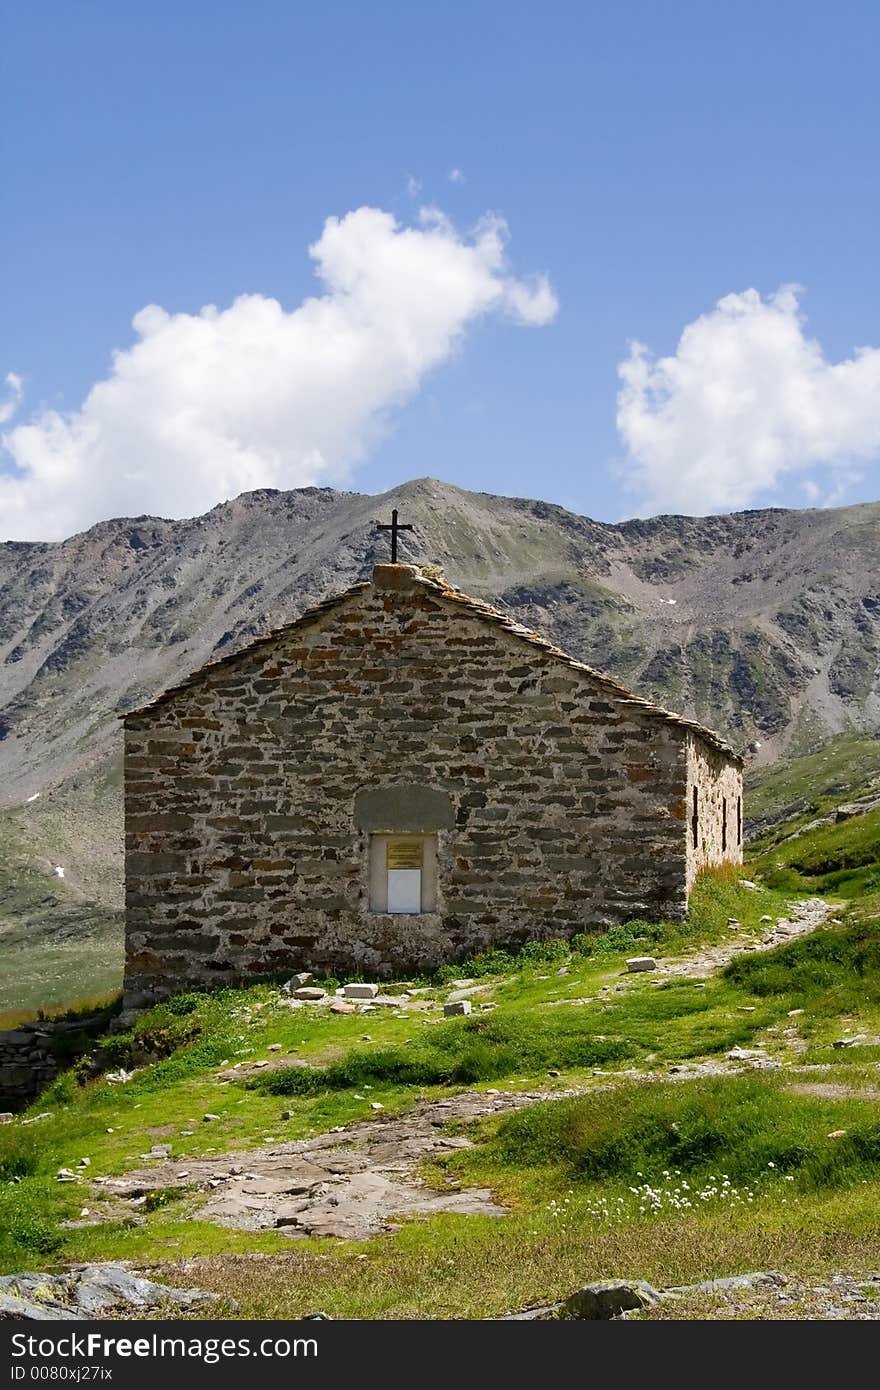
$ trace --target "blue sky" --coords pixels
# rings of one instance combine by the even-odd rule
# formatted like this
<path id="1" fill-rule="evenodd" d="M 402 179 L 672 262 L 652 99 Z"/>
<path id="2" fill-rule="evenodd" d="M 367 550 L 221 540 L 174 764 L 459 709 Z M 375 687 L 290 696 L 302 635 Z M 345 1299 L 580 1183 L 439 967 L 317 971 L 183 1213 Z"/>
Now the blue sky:
<path id="1" fill-rule="evenodd" d="M 0 129 L 3 133 L 0 360 L 0 538 L 58 537 L 119 511 L 187 515 L 247 486 L 325 482 L 373 492 L 424 474 L 476 489 L 546 498 L 603 520 L 655 510 L 715 511 L 743 506 L 824 504 L 876 498 L 880 427 L 876 53 L 880 19 L 876 3 L 472 3 L 329 3 L 37 0 L 5 8 Z M 326 300 L 315 319 L 295 313 L 309 295 Z M 164 309 L 134 331 L 131 319 L 148 304 Z M 220 319 L 197 317 L 211 303 Z"/>

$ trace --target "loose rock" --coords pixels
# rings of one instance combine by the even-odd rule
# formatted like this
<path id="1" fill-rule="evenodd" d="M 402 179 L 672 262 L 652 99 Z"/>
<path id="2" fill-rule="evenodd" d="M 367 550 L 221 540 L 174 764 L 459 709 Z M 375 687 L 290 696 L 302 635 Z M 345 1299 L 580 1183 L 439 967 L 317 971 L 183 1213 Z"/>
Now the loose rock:
<path id="1" fill-rule="evenodd" d="M 647 956 L 628 958 L 626 961 L 627 970 L 632 973 L 637 972 L 649 972 L 657 969 L 657 962 L 653 957 Z"/>
<path id="2" fill-rule="evenodd" d="M 379 989 L 378 985 L 371 983 L 351 983 L 344 986 L 344 995 L 346 999 L 352 999 L 373 1000 L 379 993 Z"/>
<path id="3" fill-rule="evenodd" d="M 282 985 L 282 993 L 286 994 L 290 994 L 298 989 L 308 985 L 314 978 L 311 972 L 305 971 L 294 975 Z"/>

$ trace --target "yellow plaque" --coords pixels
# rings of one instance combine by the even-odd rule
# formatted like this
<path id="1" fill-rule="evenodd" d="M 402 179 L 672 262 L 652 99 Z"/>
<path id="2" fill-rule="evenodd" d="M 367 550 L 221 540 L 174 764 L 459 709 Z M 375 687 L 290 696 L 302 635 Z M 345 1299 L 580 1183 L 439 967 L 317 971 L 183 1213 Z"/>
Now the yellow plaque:
<path id="1" fill-rule="evenodd" d="M 423 865 L 423 841 L 416 839 L 388 840 L 386 850 L 386 869 L 421 869 Z"/>

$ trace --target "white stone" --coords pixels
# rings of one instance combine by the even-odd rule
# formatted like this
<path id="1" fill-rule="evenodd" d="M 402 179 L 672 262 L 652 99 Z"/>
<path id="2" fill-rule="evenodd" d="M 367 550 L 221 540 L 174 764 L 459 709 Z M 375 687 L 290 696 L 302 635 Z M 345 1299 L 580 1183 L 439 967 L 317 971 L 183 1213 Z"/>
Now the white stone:
<path id="1" fill-rule="evenodd" d="M 326 991 L 318 987 L 306 986 L 295 989 L 294 998 L 314 1002 L 323 999 L 326 995 Z"/>
<path id="2" fill-rule="evenodd" d="M 495 987 L 493 983 L 485 983 L 481 984 L 476 984 L 449 992 L 447 996 L 447 1002 L 457 1002 L 462 999 L 491 991 Z"/>
<path id="3" fill-rule="evenodd" d="M 375 998 L 379 992 L 379 986 L 371 983 L 351 983 L 344 986 L 344 994 L 347 999 L 359 999 L 370 1000 Z"/>
<path id="4" fill-rule="evenodd" d="M 443 1010 L 445 1016 L 468 1015 L 472 1013 L 472 1005 L 469 999 L 464 999 L 444 1004 Z"/>
<path id="5" fill-rule="evenodd" d="M 626 964 L 628 972 L 646 972 L 658 969 L 656 959 L 649 956 L 641 956 L 626 959 Z"/>

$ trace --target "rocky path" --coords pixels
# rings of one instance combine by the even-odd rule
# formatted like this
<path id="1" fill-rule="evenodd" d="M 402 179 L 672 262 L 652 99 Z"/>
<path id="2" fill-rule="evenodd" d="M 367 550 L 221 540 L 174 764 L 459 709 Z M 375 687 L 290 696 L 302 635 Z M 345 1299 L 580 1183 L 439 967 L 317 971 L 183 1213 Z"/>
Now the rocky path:
<path id="1" fill-rule="evenodd" d="M 156 1188 L 202 1189 L 211 1193 L 198 1216 L 247 1231 L 275 1228 L 292 1237 L 317 1235 L 364 1239 L 390 1228 L 392 1216 L 445 1212 L 502 1216 L 505 1212 L 487 1189 L 472 1188 L 438 1191 L 420 1183 L 414 1173 L 424 1159 L 471 1145 L 466 1137 L 445 1133 L 447 1126 L 518 1108 L 548 1098 L 552 1092 L 471 1092 L 418 1106 L 401 1118 L 358 1123 L 317 1137 L 234 1154 L 153 1165 L 118 1178 L 97 1180 L 96 1188 L 101 1194 L 138 1202 Z"/>
<path id="2" fill-rule="evenodd" d="M 760 935 L 743 931 L 737 919 L 730 919 L 728 926 L 731 933 L 730 940 L 720 945 L 703 948 L 684 957 L 658 962 L 660 973 L 665 976 L 696 979 L 705 978 L 720 971 L 738 955 L 770 950 L 814 931 L 830 917 L 833 910 L 832 905 L 820 898 L 810 898 L 789 904 L 790 916 L 773 921 L 768 915 L 765 928 Z"/>
<path id="3" fill-rule="evenodd" d="M 599 1074 L 590 1087 L 526 1091 L 492 1089 L 464 1093 L 453 1098 L 416 1105 L 402 1117 L 376 1118 L 308 1139 L 232 1154 L 156 1163 L 118 1178 L 96 1179 L 96 1192 L 128 1207 L 145 1202 L 147 1193 L 158 1188 L 204 1191 L 210 1195 L 199 1211 L 200 1218 L 244 1230 L 278 1229 L 292 1238 L 314 1235 L 363 1240 L 391 1228 L 395 1217 L 442 1212 L 504 1216 L 504 1209 L 487 1189 L 450 1187 L 439 1191 L 423 1184 L 416 1175 L 424 1159 L 466 1147 L 472 1142 L 465 1135 L 447 1133 L 450 1123 L 463 1123 L 626 1080 L 656 1079 L 657 1072 L 632 1070 Z M 768 926 L 760 937 L 742 939 L 733 931 L 730 943 L 697 951 L 686 957 L 660 962 L 654 979 L 677 978 L 706 979 L 744 950 L 766 950 L 816 929 L 831 913 L 830 905 L 816 898 L 793 904 L 790 916 Z M 670 1068 L 671 1080 L 781 1064 L 761 1049 L 735 1049 L 726 1056 Z M 629 988 L 638 977 L 628 976 L 620 983 Z"/>

